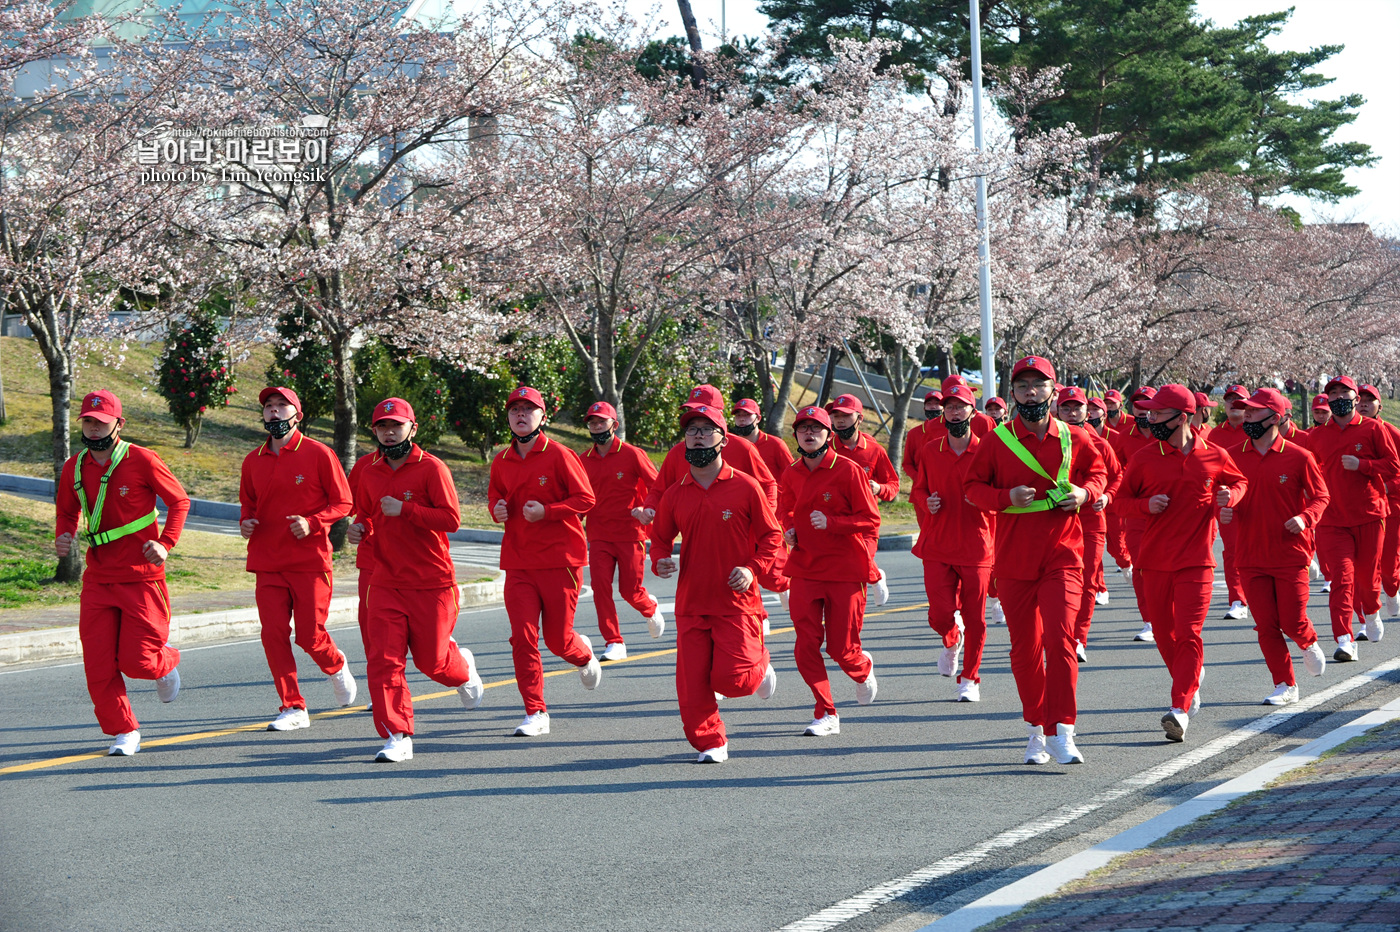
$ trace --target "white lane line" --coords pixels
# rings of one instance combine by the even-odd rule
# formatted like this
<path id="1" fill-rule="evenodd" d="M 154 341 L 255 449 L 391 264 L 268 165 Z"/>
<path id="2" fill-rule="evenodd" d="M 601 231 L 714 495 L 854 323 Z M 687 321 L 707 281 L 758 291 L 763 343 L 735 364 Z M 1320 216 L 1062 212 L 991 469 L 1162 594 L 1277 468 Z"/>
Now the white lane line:
<path id="1" fill-rule="evenodd" d="M 1323 753 L 1364 733 L 1371 728 L 1400 717 L 1400 700 L 1388 704 L 1254 769 L 1084 851 L 993 892 L 921 928 L 917 932 L 970 932 L 1023 908 L 1035 900 L 1054 894 L 1065 885 L 1108 865 L 1113 859 L 1145 848 L 1179 828 L 1224 807 L 1238 798 L 1260 790 L 1285 773 L 1316 761 Z"/>
<path id="2" fill-rule="evenodd" d="M 866 914 L 922 886 L 980 862 L 997 852 L 1005 850 L 1069 824 L 1137 791 L 1156 784 L 1234 747 L 1330 700 L 1366 685 L 1400 667 L 1400 658 L 1394 658 L 1288 706 L 1274 711 L 1173 759 L 1125 779 L 1081 804 L 1063 807 L 999 834 L 973 847 L 946 857 L 901 877 L 879 884 L 807 917 L 784 926 L 779 932 L 826 932 L 845 922 Z"/>

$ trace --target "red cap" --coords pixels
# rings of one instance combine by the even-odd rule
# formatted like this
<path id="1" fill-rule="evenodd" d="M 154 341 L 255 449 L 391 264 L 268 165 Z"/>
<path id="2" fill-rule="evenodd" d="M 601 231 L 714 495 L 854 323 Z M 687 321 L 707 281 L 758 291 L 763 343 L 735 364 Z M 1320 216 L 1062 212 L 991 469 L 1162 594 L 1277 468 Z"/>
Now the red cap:
<path id="1" fill-rule="evenodd" d="M 1067 386 L 1060 391 L 1056 402 L 1057 405 L 1062 405 L 1066 403 L 1075 402 L 1083 404 L 1087 404 L 1087 398 L 1082 389 L 1076 386 Z"/>
<path id="2" fill-rule="evenodd" d="M 303 414 L 298 395 L 291 388 L 279 387 L 266 387 L 258 395 L 259 404 L 265 405 L 270 397 L 274 395 L 279 395 L 296 410 L 297 414 L 300 418 Z"/>
<path id="3" fill-rule="evenodd" d="M 375 407 L 371 420 L 371 426 L 382 420 L 388 420 L 406 423 L 414 423 L 416 419 L 412 407 L 406 400 L 399 398 L 389 398 L 382 401 Z"/>
<path id="4" fill-rule="evenodd" d="M 1006 402 L 998 396 L 992 396 L 986 400 L 984 408 L 998 407 L 1006 411 Z"/>
<path id="5" fill-rule="evenodd" d="M 1197 406 L 1197 410 L 1200 411 L 1216 407 L 1216 403 L 1210 400 L 1209 396 L 1202 392 L 1196 392 L 1195 395 Z"/>
<path id="6" fill-rule="evenodd" d="M 1109 389 L 1104 392 L 1103 399 L 1105 402 L 1110 401 L 1117 401 L 1121 405 L 1123 398 L 1121 392 L 1115 389 Z"/>
<path id="7" fill-rule="evenodd" d="M 1156 389 L 1150 386 L 1142 386 L 1133 393 L 1130 399 L 1130 403 L 1137 404 L 1142 401 L 1152 399 L 1156 393 Z"/>
<path id="8" fill-rule="evenodd" d="M 1324 388 L 1324 392 L 1330 392 L 1334 386 L 1339 386 L 1357 391 L 1357 384 L 1350 376 L 1338 376 L 1328 382 Z"/>
<path id="9" fill-rule="evenodd" d="M 687 403 L 683 408 L 680 418 L 680 425 L 683 431 L 689 421 L 696 419 L 704 419 L 727 431 L 727 422 L 721 408 L 705 404 L 695 404 Z"/>
<path id="10" fill-rule="evenodd" d="M 105 390 L 98 390 L 87 394 L 84 398 L 78 416 L 81 417 L 90 417 L 102 422 L 109 423 L 114 422 L 122 417 L 122 409 L 120 400 L 112 392 Z"/>
<path id="11" fill-rule="evenodd" d="M 507 410 L 512 405 L 519 402 L 526 402 L 542 410 L 546 410 L 541 394 L 532 387 L 521 385 L 512 391 L 506 404 Z"/>
<path id="12" fill-rule="evenodd" d="M 1194 393 L 1181 384 L 1167 384 L 1158 389 L 1153 397 L 1136 403 L 1145 410 L 1163 410 L 1168 409 L 1181 411 L 1185 413 L 1196 413 L 1196 402 Z"/>
<path id="13" fill-rule="evenodd" d="M 584 415 L 585 419 L 591 417 L 611 418 L 617 421 L 617 413 L 614 407 L 609 403 L 605 401 L 597 401 L 592 404 Z"/>
<path id="14" fill-rule="evenodd" d="M 1103 399 L 1098 397 L 1089 397 L 1087 404 L 1089 408 L 1097 408 L 1105 412 L 1107 411 L 1106 405 Z"/>
<path id="15" fill-rule="evenodd" d="M 702 384 L 692 388 L 683 407 L 691 405 L 704 405 L 716 408 L 723 408 L 724 402 L 722 393 L 712 385 Z"/>
<path id="16" fill-rule="evenodd" d="M 970 388 L 965 384 L 958 384 L 944 389 L 944 400 L 945 404 L 949 401 L 956 399 L 970 405 L 975 406 L 975 399 Z"/>
<path id="17" fill-rule="evenodd" d="M 1235 399 L 1231 401 L 1231 407 L 1237 410 L 1254 409 L 1268 409 L 1283 417 L 1289 408 L 1288 400 L 1277 389 L 1265 387 L 1257 389 L 1248 399 Z"/>
<path id="18" fill-rule="evenodd" d="M 863 414 L 863 403 L 852 394 L 842 394 L 826 405 L 828 412 L 843 412 L 858 415 Z"/>
<path id="19" fill-rule="evenodd" d="M 942 380 L 941 387 L 942 392 L 946 395 L 951 388 L 959 385 L 968 386 L 966 379 L 959 374 L 953 373 Z"/>
<path id="20" fill-rule="evenodd" d="M 756 416 L 760 415 L 761 411 L 758 404 L 754 399 L 744 398 L 735 403 L 733 410 L 736 412 L 741 411 L 747 411 L 752 413 Z"/>
<path id="21" fill-rule="evenodd" d="M 827 429 L 831 429 L 832 425 L 829 414 L 824 408 L 817 406 L 809 406 L 800 410 L 795 417 L 794 422 L 794 429 L 798 423 L 807 420 L 816 421 Z"/>
<path id="22" fill-rule="evenodd" d="M 1363 384 L 1359 386 L 1358 395 L 1370 395 L 1374 400 L 1381 401 L 1381 396 L 1375 386 L 1368 384 Z"/>
<path id="23" fill-rule="evenodd" d="M 1035 356 L 1029 356 L 1023 358 L 1015 363 L 1011 375 L 1012 381 L 1024 371 L 1034 371 L 1053 381 L 1057 378 L 1054 368 L 1046 358 Z"/>
<path id="24" fill-rule="evenodd" d="M 1311 408 L 1315 410 L 1322 409 L 1330 410 L 1329 400 L 1325 394 L 1319 394 L 1312 399 Z"/>
<path id="25" fill-rule="evenodd" d="M 935 400 L 941 402 L 943 399 L 943 393 L 939 390 L 935 389 L 927 392 L 923 399 L 925 406 L 931 400 Z"/>
<path id="26" fill-rule="evenodd" d="M 1224 400 L 1228 401 L 1233 400 L 1231 396 L 1235 396 L 1241 399 L 1249 397 L 1250 393 L 1248 389 L 1243 385 L 1235 384 L 1227 387 L 1224 393 Z"/>

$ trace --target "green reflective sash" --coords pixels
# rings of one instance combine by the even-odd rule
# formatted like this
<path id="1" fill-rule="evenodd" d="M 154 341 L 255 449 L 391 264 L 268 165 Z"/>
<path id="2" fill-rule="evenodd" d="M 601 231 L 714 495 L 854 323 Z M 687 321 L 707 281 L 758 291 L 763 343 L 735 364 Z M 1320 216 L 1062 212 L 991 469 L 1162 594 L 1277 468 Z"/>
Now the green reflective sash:
<path id="1" fill-rule="evenodd" d="M 75 491 L 79 500 L 81 512 L 81 524 L 79 532 L 93 545 L 104 544 L 134 533 L 154 523 L 158 515 L 156 510 L 122 526 L 104 531 L 98 531 L 108 487 L 108 482 L 116 467 L 125 457 L 131 445 L 124 441 L 118 441 L 114 450 L 107 469 L 100 481 L 100 489 L 94 506 L 90 511 L 82 480 L 83 458 L 88 454 L 87 450 L 81 451 L 75 464 L 74 477 Z"/>
<path id="2" fill-rule="evenodd" d="M 1072 447 L 1068 425 L 1055 419 L 1058 430 L 1062 457 L 1057 477 L 1051 477 L 1015 435 L 1008 421 L 998 426 L 994 431 L 1011 452 L 1036 474 L 1054 483 L 1054 487 L 1048 490 L 1045 499 L 1035 500 L 1028 506 L 1008 506 L 1002 513 L 1016 514 L 1046 511 L 1056 507 L 1070 495 L 1071 487 L 1069 477 Z"/>

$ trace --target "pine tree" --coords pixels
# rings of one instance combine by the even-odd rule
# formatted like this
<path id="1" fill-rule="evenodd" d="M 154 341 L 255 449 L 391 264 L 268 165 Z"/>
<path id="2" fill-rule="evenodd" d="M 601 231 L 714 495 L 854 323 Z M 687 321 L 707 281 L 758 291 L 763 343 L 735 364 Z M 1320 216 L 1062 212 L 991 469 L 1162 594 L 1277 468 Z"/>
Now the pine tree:
<path id="1" fill-rule="evenodd" d="M 172 325 L 164 351 L 157 363 L 157 380 L 159 388 L 176 422 L 185 429 L 184 448 L 192 448 L 199 437 L 205 412 L 210 405 L 226 406 L 235 390 L 228 344 L 221 332 L 218 316 L 214 308 L 206 306 L 182 324 Z"/>

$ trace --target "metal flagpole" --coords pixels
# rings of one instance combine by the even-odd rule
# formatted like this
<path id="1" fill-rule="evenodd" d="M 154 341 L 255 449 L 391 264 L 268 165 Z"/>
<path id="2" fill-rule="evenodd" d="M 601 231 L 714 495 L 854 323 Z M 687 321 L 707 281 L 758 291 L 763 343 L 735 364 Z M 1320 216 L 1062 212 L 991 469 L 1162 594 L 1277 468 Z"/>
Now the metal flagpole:
<path id="1" fill-rule="evenodd" d="M 990 292 L 990 256 L 986 206 L 986 182 L 984 173 L 979 170 L 976 176 L 976 207 L 978 227 L 979 287 L 981 323 L 982 373 L 983 380 L 981 402 L 983 409 L 987 399 L 997 394 L 995 375 L 995 352 Z M 974 144 L 979 156 L 983 153 L 981 50 L 980 48 L 980 17 L 979 0 L 969 0 L 970 17 Z"/>

